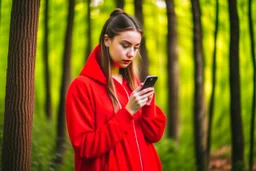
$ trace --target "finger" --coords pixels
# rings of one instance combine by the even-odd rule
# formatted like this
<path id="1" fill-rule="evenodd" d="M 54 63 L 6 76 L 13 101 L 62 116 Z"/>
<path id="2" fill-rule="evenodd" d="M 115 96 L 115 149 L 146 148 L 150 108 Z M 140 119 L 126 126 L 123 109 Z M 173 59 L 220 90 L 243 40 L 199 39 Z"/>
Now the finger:
<path id="1" fill-rule="evenodd" d="M 146 105 L 150 105 L 153 99 L 153 97 L 148 98 L 148 101 L 146 103 Z"/>
<path id="2" fill-rule="evenodd" d="M 150 92 L 154 92 L 154 88 L 153 87 L 149 87 L 149 88 L 144 89 L 139 92 L 142 94 L 146 94 Z"/>
<path id="3" fill-rule="evenodd" d="M 154 95 L 154 94 L 153 92 L 151 96 L 150 94 L 150 99 L 153 99 Z"/>
<path id="4" fill-rule="evenodd" d="M 143 84 L 142 84 L 136 88 L 133 92 L 136 93 L 136 92 L 140 92 L 141 88 L 142 88 Z"/>
<path id="5" fill-rule="evenodd" d="M 154 92 L 150 92 L 145 94 L 144 94 L 140 97 L 143 98 L 150 98 L 151 97 L 152 99 Z"/>
<path id="6" fill-rule="evenodd" d="M 146 103 L 147 105 L 148 99 L 148 98 L 145 98 L 141 100 L 141 107 L 143 107 Z"/>

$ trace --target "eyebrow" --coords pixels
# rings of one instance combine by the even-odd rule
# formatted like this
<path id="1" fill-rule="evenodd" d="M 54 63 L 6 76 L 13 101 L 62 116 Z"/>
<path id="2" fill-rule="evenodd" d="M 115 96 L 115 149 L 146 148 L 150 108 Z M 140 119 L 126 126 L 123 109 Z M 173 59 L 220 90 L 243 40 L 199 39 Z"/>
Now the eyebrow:
<path id="1" fill-rule="evenodd" d="M 124 42 L 130 44 L 128 45 L 132 45 L 132 43 L 126 40 L 121 40 L 121 42 Z M 137 46 L 141 44 L 142 43 L 138 43 L 138 44 L 135 45 Z"/>

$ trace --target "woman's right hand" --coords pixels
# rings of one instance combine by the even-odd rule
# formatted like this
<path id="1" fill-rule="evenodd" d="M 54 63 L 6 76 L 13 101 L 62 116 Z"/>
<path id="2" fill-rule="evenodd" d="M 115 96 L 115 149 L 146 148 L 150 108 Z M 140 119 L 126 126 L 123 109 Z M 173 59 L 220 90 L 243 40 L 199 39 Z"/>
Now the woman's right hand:
<path id="1" fill-rule="evenodd" d="M 140 108 L 147 104 L 151 97 L 153 96 L 154 92 L 154 88 L 152 88 L 152 87 L 141 90 L 140 90 L 143 84 L 141 85 L 133 91 L 126 106 L 125 107 L 132 115 L 136 113 Z"/>

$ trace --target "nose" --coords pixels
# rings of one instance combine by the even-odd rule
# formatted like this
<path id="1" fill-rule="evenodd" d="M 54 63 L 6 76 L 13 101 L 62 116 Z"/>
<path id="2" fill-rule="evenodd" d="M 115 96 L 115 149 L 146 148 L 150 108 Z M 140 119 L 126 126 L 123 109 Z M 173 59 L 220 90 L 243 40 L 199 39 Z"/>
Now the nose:
<path id="1" fill-rule="evenodd" d="M 134 48 L 132 47 L 130 48 L 129 49 L 127 53 L 127 56 L 130 57 L 134 57 L 136 53 L 135 52 Z"/>

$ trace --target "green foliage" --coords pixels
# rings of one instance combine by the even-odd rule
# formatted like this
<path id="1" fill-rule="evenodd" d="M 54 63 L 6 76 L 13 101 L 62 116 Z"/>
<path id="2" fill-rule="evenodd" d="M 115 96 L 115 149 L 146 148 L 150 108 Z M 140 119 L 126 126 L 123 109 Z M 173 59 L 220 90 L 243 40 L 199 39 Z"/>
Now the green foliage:
<path id="1" fill-rule="evenodd" d="M 0 78 L 1 82 L 0 87 L 0 169 L 1 167 L 2 159 L 2 155 L 1 150 L 2 152 L 3 134 L 3 129 L 4 115 L 5 95 L 6 75 L 7 61 L 8 41 L 9 28 L 10 20 L 10 8 L 11 2 L 9 1 L 1 1 L 1 10 L 0 37 L 0 60 L 1 58 L 0 65 Z"/>
<path id="2" fill-rule="evenodd" d="M 3 125 L 0 125 L 0 151 L 2 151 L 3 137 Z M 0 166 L 2 166 L 2 153 L 0 153 Z M 1 114 L 1 113 L 0 112 L 0 114 Z M 1 121 L 1 120 L 0 119 L 0 121 Z"/>
<path id="3" fill-rule="evenodd" d="M 234 169 L 231 170 L 233 171 L 244 171 L 245 170 L 245 166 L 243 162 L 244 161 L 240 161 L 236 163 L 235 163 L 233 167 Z"/>
<path id="4" fill-rule="evenodd" d="M 44 112 L 35 111 L 34 120 L 33 120 L 32 149 L 31 170 L 51 170 L 50 167 L 51 161 L 53 157 L 53 153 L 55 145 L 55 123 L 51 121 L 48 121 L 44 115 Z"/>
<path id="5" fill-rule="evenodd" d="M 193 146 L 193 145 L 190 140 L 186 143 L 178 144 L 173 141 L 172 140 L 165 137 L 163 137 L 161 141 L 156 144 L 156 148 L 160 156 L 163 166 L 163 171 L 173 171 L 177 170 L 181 171 L 196 170 L 195 167 L 194 162 L 195 164 L 195 159 L 193 155 L 192 156 L 194 148 L 188 148 L 188 146 Z"/>

